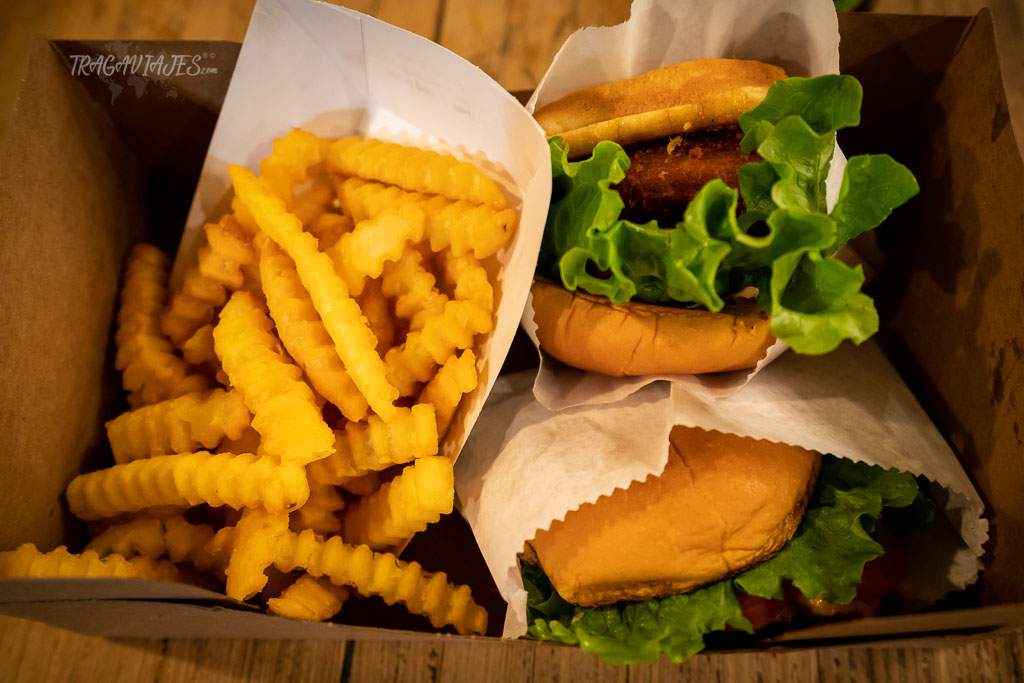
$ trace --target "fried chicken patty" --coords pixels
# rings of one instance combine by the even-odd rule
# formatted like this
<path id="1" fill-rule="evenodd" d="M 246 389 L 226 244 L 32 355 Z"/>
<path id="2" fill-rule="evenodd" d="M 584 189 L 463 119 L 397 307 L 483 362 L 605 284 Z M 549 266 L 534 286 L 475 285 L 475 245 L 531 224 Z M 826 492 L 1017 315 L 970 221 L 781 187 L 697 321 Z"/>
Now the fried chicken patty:
<path id="1" fill-rule="evenodd" d="M 708 181 L 719 178 L 732 188 L 738 188 L 737 168 L 746 163 L 762 161 L 757 154 L 744 155 L 739 148 L 743 133 L 736 125 L 710 129 L 628 145 L 625 149 L 632 162 L 622 181 L 615 186 L 626 205 L 622 217 L 640 224 L 656 218 L 667 228 L 682 219 L 686 206 Z"/>

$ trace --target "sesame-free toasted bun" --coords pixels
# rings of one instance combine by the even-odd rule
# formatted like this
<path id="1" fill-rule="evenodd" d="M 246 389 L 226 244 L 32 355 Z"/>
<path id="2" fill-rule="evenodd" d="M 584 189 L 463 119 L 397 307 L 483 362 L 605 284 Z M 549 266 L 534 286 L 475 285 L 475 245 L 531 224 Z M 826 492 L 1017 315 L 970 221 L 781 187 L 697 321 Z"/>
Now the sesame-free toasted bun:
<path id="1" fill-rule="evenodd" d="M 682 593 L 735 574 L 773 556 L 794 534 L 814 487 L 821 455 L 798 447 L 676 425 L 670 433 L 668 463 L 660 476 L 653 476 L 584 505 L 535 535 L 529 546 L 561 598 L 578 605 L 601 605 L 623 600 L 642 600 Z"/>
<path id="2" fill-rule="evenodd" d="M 671 135 L 736 123 L 740 115 L 760 104 L 772 82 L 787 77 L 781 68 L 758 61 L 726 59 L 699 59 L 653 70 L 635 77 L 577 91 L 540 108 L 534 115 L 548 137 L 560 136 L 568 146 L 570 159 L 589 154 L 600 140 L 611 140 L 624 145 Z"/>
<path id="3" fill-rule="evenodd" d="M 660 374 L 696 374 L 728 371 L 754 367 L 775 340 L 770 331 L 770 318 L 751 300 L 737 300 L 716 313 L 703 309 L 689 309 L 636 302 L 616 304 L 604 297 L 590 294 L 581 290 L 570 291 L 550 281 L 537 277 L 531 288 L 534 319 L 541 348 L 560 361 L 576 368 L 614 376 Z"/>

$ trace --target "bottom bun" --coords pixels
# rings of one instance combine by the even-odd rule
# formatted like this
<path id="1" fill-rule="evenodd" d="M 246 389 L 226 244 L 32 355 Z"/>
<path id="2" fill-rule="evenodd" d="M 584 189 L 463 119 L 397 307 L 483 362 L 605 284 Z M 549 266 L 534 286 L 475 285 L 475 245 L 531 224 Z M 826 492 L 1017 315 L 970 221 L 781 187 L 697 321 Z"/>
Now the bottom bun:
<path id="1" fill-rule="evenodd" d="M 602 605 L 624 600 L 642 600 L 682 593 L 735 574 L 771 557 L 792 537 L 802 517 L 816 481 L 821 455 L 798 447 L 676 425 L 670 433 L 669 458 L 664 472 L 581 506 L 536 535 L 529 547 L 561 597 L 577 605 Z"/>
<path id="2" fill-rule="evenodd" d="M 658 374 L 696 374 L 728 371 L 754 367 L 775 340 L 770 331 L 770 318 L 750 299 L 727 305 L 718 313 L 700 309 L 688 309 L 634 302 L 615 304 L 605 298 L 581 291 L 571 292 L 549 281 L 537 278 L 531 288 L 537 333 L 541 348 L 560 361 L 576 368 L 615 376 Z"/>

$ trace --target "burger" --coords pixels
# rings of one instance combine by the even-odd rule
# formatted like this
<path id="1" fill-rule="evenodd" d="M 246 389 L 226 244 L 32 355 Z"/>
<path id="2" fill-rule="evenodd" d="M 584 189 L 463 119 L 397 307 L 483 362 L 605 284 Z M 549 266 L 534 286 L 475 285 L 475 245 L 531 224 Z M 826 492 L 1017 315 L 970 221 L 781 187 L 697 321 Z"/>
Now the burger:
<path id="1" fill-rule="evenodd" d="M 536 534 L 523 552 L 521 569 L 528 596 L 529 634 L 536 638 L 576 645 L 615 664 L 652 662 L 664 654 L 679 662 L 704 648 L 705 635 L 729 629 L 752 633 L 781 621 L 878 613 L 883 597 L 894 591 L 903 579 L 898 537 L 929 526 L 935 507 L 914 475 L 820 454 L 794 446 L 678 426 L 670 434 L 668 462 L 663 472 L 583 505 Z"/>
<path id="2" fill-rule="evenodd" d="M 777 338 L 800 353 L 825 354 L 847 338 L 859 343 L 878 330 L 878 317 L 871 299 L 861 291 L 863 271 L 830 257 L 851 238 L 875 227 L 919 189 L 910 171 L 886 155 L 858 155 L 847 162 L 837 203 L 828 211 L 825 186 L 838 129 L 858 124 L 862 89 L 852 76 L 790 78 L 777 66 L 749 60 L 701 59 L 657 69 L 635 77 L 573 92 L 538 109 L 534 115 L 549 137 L 554 187 L 531 301 L 542 349 L 570 366 L 611 375 L 680 374 L 719 372 L 753 367 Z"/>

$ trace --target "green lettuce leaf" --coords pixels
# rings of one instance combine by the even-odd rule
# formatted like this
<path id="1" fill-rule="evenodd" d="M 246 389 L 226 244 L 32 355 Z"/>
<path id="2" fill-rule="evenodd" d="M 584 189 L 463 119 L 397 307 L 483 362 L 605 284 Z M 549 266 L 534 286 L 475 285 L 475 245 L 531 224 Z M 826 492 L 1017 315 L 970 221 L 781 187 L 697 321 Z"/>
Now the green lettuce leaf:
<path id="1" fill-rule="evenodd" d="M 576 607 L 560 597 L 541 568 L 523 561 L 521 571 L 527 594 L 528 634 L 533 638 L 577 646 L 613 664 L 655 662 L 663 653 L 678 663 L 704 649 L 704 635 L 730 626 L 750 633 L 753 629 L 740 610 L 735 589 L 766 598 L 783 598 L 783 582 L 790 581 L 809 598 L 820 597 L 843 605 L 854 599 L 866 562 L 883 554 L 882 545 L 873 537 L 884 510 L 888 519 L 893 511 L 905 511 L 904 518 L 927 524 L 934 513 L 934 504 L 923 491 L 923 484 L 912 475 L 825 455 L 815 492 L 794 538 L 775 557 L 738 575 L 683 595 L 597 607 Z"/>
<path id="2" fill-rule="evenodd" d="M 859 155 L 851 158 L 848 162 L 837 202 L 830 215 L 837 223 L 837 248 L 863 232 L 876 228 L 890 215 L 892 210 L 920 191 L 913 173 L 887 155 Z"/>
<path id="3" fill-rule="evenodd" d="M 859 124 L 862 86 L 851 76 L 824 76 L 812 79 L 792 78 L 774 83 L 762 103 L 740 117 L 745 153 L 756 151 L 764 161 L 744 165 L 738 170 L 739 192 L 714 179 L 689 203 L 682 220 L 674 225 L 638 224 L 619 218 L 624 205 L 615 187 L 629 167 L 628 155 L 617 143 L 600 142 L 590 157 L 570 163 L 558 137 L 550 141 L 554 188 L 538 269 L 573 291 L 578 287 L 618 303 L 630 300 L 721 310 L 726 297 L 750 285 L 759 288 L 759 306 L 772 316 L 772 332 L 800 353 L 827 354 L 846 338 L 859 344 L 877 331 L 878 317 L 872 300 L 860 292 L 864 273 L 828 258 L 842 245 L 864 231 L 877 227 L 897 207 L 918 192 L 912 173 L 886 155 L 853 157 L 847 164 L 838 201 L 831 214 L 826 213 L 825 181 L 831 162 L 837 130 Z M 741 196 L 747 212 L 738 214 Z"/>
<path id="4" fill-rule="evenodd" d="M 782 598 L 783 582 L 789 580 L 808 598 L 821 597 L 830 603 L 847 604 L 854 599 L 866 562 L 883 555 L 883 547 L 874 537 L 884 508 L 903 508 L 920 503 L 924 496 L 915 477 L 908 473 L 827 456 L 823 460 L 814 496 L 794 537 L 776 556 L 734 578 L 735 584 L 747 594 L 769 598 Z"/>
<path id="5" fill-rule="evenodd" d="M 634 664 L 655 662 L 663 653 L 676 662 L 684 661 L 704 648 L 704 635 L 730 626 L 752 633 L 753 629 L 742 613 L 732 583 L 726 580 L 686 594 L 660 599 L 584 608 L 575 607 L 560 599 L 541 568 L 524 562 L 521 569 L 528 596 L 529 635 L 534 638 L 578 646 L 585 651 L 596 654 L 610 664 Z"/>

